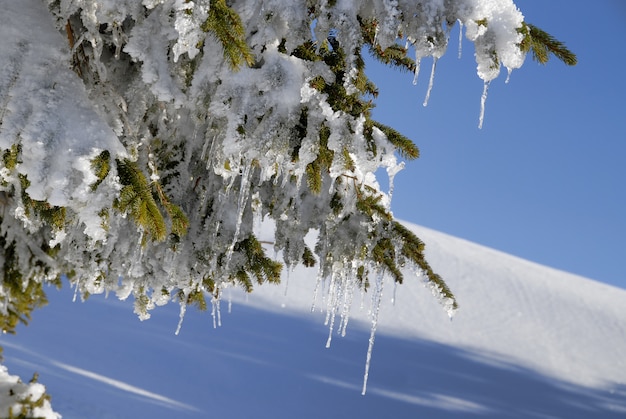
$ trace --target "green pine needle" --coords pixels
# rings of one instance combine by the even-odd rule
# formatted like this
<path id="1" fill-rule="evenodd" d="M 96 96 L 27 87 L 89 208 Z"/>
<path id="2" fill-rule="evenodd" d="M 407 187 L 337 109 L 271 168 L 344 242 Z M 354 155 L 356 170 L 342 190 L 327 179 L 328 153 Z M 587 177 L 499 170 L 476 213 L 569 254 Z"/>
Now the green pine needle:
<path id="1" fill-rule="evenodd" d="M 541 29 L 531 24 L 523 23 L 523 27 L 518 30 L 525 36 L 520 45 L 522 51 L 527 52 L 531 51 L 533 55 L 534 60 L 542 64 L 547 63 L 552 54 L 567 65 L 572 66 L 577 64 L 577 56 L 567 48 L 564 43 L 558 40 L 554 37 Z"/>
<path id="2" fill-rule="evenodd" d="M 239 15 L 227 5 L 225 0 L 211 0 L 208 16 L 201 29 L 205 32 L 212 32 L 221 43 L 224 50 L 224 57 L 229 63 L 230 67 L 234 70 L 238 69 L 244 63 L 251 67 L 254 63 L 254 56 L 245 39 L 245 31 Z"/>
<path id="3" fill-rule="evenodd" d="M 123 160 L 117 160 L 117 168 L 120 182 L 123 186 L 115 205 L 117 209 L 124 213 L 128 213 L 137 224 L 141 226 L 154 241 L 164 241 L 167 235 L 167 230 L 164 218 L 159 210 L 157 205 L 151 192 L 149 183 L 135 162 L 125 159 Z"/>
<path id="4" fill-rule="evenodd" d="M 394 129 L 388 126 L 381 123 L 375 121 L 371 121 L 373 125 L 379 129 L 385 134 L 387 138 L 398 150 L 401 156 L 409 160 L 413 160 L 419 157 L 419 148 L 408 138 L 398 132 Z"/>
<path id="5" fill-rule="evenodd" d="M 431 283 L 436 285 L 444 296 L 452 300 L 454 309 L 458 309 L 458 305 L 454 295 L 443 279 L 437 274 L 433 270 L 427 262 L 423 253 L 425 246 L 423 242 L 412 232 L 400 223 L 393 220 L 393 230 L 402 241 L 402 246 L 401 253 L 408 259 L 421 269 Z"/>

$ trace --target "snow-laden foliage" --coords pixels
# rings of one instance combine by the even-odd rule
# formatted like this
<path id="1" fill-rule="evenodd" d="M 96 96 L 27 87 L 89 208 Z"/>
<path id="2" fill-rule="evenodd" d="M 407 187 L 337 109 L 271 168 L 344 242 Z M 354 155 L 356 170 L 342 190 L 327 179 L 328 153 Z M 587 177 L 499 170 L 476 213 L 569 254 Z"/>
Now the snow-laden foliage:
<path id="1" fill-rule="evenodd" d="M 5 366 L 0 365 L 0 417 L 5 418 L 30 418 L 53 419 L 60 419 L 61 415 L 55 412 L 50 405 L 50 397 L 45 391 L 45 387 L 41 384 L 37 382 L 36 376 L 27 383 L 22 382 L 18 376 L 10 375 Z"/>
<path id="2" fill-rule="evenodd" d="M 279 282 L 283 266 L 317 265 L 319 282 L 325 282 L 330 326 L 340 312 L 344 329 L 354 293 L 371 285 L 380 292 L 384 274 L 402 283 L 404 266 L 409 265 L 423 278 L 451 316 L 457 307 L 452 293 L 424 259 L 422 242 L 394 219 L 389 209 L 394 177 L 405 164 L 398 158 L 413 159 L 419 155 L 416 145 L 396 131 L 371 119 L 370 113 L 377 90 L 364 74 L 363 48 L 389 65 L 418 74 L 423 56 L 438 58 L 445 53 L 451 28 L 458 22 L 475 46 L 478 76 L 487 84 L 498 75 L 502 66 L 510 70 L 520 67 L 528 50 L 535 47 L 532 30 L 511 0 L 433 0 L 335 1 L 233 0 L 26 0 L 1 2 L 0 29 L 0 152 L 0 234 L 4 256 L 0 268 L 5 279 L 9 272 L 23 289 L 67 275 L 82 296 L 112 291 L 122 300 L 133 294 L 136 313 L 144 320 L 154 307 L 176 299 L 183 311 L 189 303 L 204 308 L 207 293 L 217 305 L 222 289 L 236 284 L 250 291 L 256 283 Z M 272 241 L 263 243 L 257 236 L 262 220 L 275 226 Z M 386 171 L 390 188 L 382 191 L 376 175 Z M 5 297 L 3 315 L 12 311 L 11 298 Z M 266 255 L 267 247 L 274 249 L 275 258 Z M 0 296 L 9 295 L 4 281 Z M 304 240 L 315 235 L 314 246 Z"/>

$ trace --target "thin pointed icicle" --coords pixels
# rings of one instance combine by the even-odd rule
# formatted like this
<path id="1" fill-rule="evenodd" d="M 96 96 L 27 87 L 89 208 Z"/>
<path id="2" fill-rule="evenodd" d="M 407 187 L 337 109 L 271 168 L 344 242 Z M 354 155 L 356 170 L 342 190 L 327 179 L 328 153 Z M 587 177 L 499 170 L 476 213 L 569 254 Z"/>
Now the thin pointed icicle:
<path id="1" fill-rule="evenodd" d="M 211 301 L 212 305 L 212 310 L 211 314 L 213 319 L 213 325 L 214 329 L 222 326 L 221 321 L 221 314 L 220 305 L 221 297 L 213 297 Z"/>
<path id="2" fill-rule="evenodd" d="M 340 324 L 338 329 L 341 336 L 345 337 L 347 331 L 347 327 L 350 319 L 350 312 L 352 305 L 354 294 L 354 290 L 356 286 L 355 280 L 347 280 L 344 292 L 344 301 Z M 356 278 L 356 274 L 352 274 L 350 278 Z"/>
<path id="3" fill-rule="evenodd" d="M 428 103 L 433 86 L 434 82 L 434 78 L 436 67 L 436 66 L 438 59 L 434 57 L 433 56 L 433 61 L 429 83 L 426 96 L 422 106 L 427 107 Z"/>
<path id="4" fill-rule="evenodd" d="M 334 321 L 335 321 L 338 296 L 337 286 L 336 282 L 336 275 L 337 274 L 333 273 L 331 279 L 331 283 L 329 287 L 329 298 L 327 304 L 327 312 L 325 322 L 324 324 L 329 326 L 329 333 L 328 338 L 326 344 L 326 348 L 330 348 L 332 339 L 332 333 L 334 329 Z"/>
<path id="5" fill-rule="evenodd" d="M 320 290 L 320 285 L 323 292 L 325 285 L 325 279 L 324 275 L 326 263 L 324 258 L 320 258 L 320 265 L 318 271 L 315 288 L 313 295 L 313 300 L 311 309 L 311 313 L 315 311 L 317 300 Z M 328 246 L 327 239 L 329 238 L 325 237 L 322 243 L 323 249 L 322 247 L 322 252 L 325 252 Z"/>
<path id="6" fill-rule="evenodd" d="M 244 166 L 242 175 L 238 200 L 237 219 L 235 229 L 235 231 L 232 242 L 227 251 L 225 265 L 227 271 L 234 251 L 234 248 L 239 238 L 243 216 L 250 193 L 250 177 L 252 170 L 252 164 L 248 164 Z"/>
<path id="7" fill-rule="evenodd" d="M 481 98 L 481 104 L 479 120 L 478 129 L 482 129 L 484 118 L 485 109 L 485 105 L 487 97 L 489 85 L 489 83 L 487 80 L 484 84 L 483 92 Z"/>
<path id="8" fill-rule="evenodd" d="M 372 298 L 372 306 L 371 315 L 372 323 L 366 360 L 362 391 L 362 395 L 366 394 L 370 366 L 375 337 L 382 298 L 383 290 L 383 283 L 384 277 L 382 273 L 377 276 L 376 285 Z"/>
<path id="9" fill-rule="evenodd" d="M 375 31 L 374 42 L 373 40 L 373 45 L 376 46 L 378 41 L 377 42 L 377 38 L 379 33 L 379 25 L 376 25 Z"/>
<path id="10" fill-rule="evenodd" d="M 78 291 L 78 283 L 76 283 L 76 286 L 74 290 L 74 294 L 73 297 L 72 302 L 76 302 Z M 7 301 L 8 301 L 8 297 L 7 299 L 4 300 Z"/>
<path id="11" fill-rule="evenodd" d="M 509 83 L 512 72 L 513 71 L 512 68 L 507 68 L 507 76 L 505 82 L 505 84 L 508 84 Z"/>
<path id="12" fill-rule="evenodd" d="M 175 333 L 175 335 L 179 335 L 180 329 L 181 331 L 183 321 L 185 316 L 187 304 L 183 302 L 181 302 L 180 307 L 179 320 Z"/>
<path id="13" fill-rule="evenodd" d="M 289 285 L 290 274 L 291 272 L 294 268 L 290 263 L 286 268 L 286 274 L 284 290 L 284 296 L 287 297 Z"/>
<path id="14" fill-rule="evenodd" d="M 462 21 L 460 20 L 458 20 L 459 26 L 459 37 L 458 42 L 459 40 L 458 51 L 458 59 L 461 59 L 462 57 L 462 50 L 463 32 L 463 28 L 464 26 Z"/>
<path id="15" fill-rule="evenodd" d="M 415 68 L 413 81 L 413 85 L 417 85 L 419 73 L 420 72 L 421 58 L 416 55 L 415 62 Z"/>
<path id="16" fill-rule="evenodd" d="M 311 308 L 311 312 L 314 312 L 316 307 L 317 300 L 321 285 L 324 280 L 323 273 L 323 266 L 320 266 L 317 277 L 316 282 L 316 283 L 313 295 L 313 300 Z"/>

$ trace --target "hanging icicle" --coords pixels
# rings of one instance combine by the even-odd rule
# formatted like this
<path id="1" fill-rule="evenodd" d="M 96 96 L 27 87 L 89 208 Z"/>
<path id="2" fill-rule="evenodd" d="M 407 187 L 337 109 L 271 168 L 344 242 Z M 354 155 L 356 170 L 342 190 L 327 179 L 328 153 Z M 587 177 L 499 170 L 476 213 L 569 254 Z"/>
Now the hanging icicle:
<path id="1" fill-rule="evenodd" d="M 243 170 L 241 176 L 241 180 L 238 201 L 237 216 L 235 230 L 231 244 L 228 249 L 225 264 L 227 270 L 234 251 L 235 246 L 239 240 L 243 216 L 250 193 L 250 177 L 252 170 L 252 164 L 244 164 Z"/>
<path id="2" fill-rule="evenodd" d="M 424 108 L 425 107 L 429 104 L 428 103 L 433 86 L 434 82 L 434 78 L 436 67 L 436 66 L 438 59 L 435 57 L 433 57 L 433 61 L 429 83 L 425 99 L 423 103 Z"/>
<path id="3" fill-rule="evenodd" d="M 324 324 L 329 326 L 329 333 L 326 345 L 326 349 L 331 346 L 332 336 L 336 316 L 341 297 L 342 289 L 342 285 L 345 279 L 341 274 L 341 270 L 337 269 L 333 265 L 333 272 L 331 275 L 331 280 L 328 291 L 327 310 L 325 322 Z M 338 263 L 333 264 L 337 265 Z"/>
<path id="4" fill-rule="evenodd" d="M 421 58 L 416 55 L 415 64 L 415 68 L 413 81 L 413 85 L 417 85 L 419 73 L 420 71 Z"/>
<path id="5" fill-rule="evenodd" d="M 507 76 L 505 82 L 505 84 L 508 84 L 510 80 L 510 76 L 511 76 L 513 70 L 511 69 L 513 68 L 507 68 Z"/>
<path id="6" fill-rule="evenodd" d="M 211 300 L 212 306 L 212 310 L 211 314 L 213 319 L 213 325 L 214 329 L 218 327 L 218 326 L 221 327 L 221 315 L 220 304 L 221 298 L 220 296 L 216 297 L 214 295 Z"/>
<path id="7" fill-rule="evenodd" d="M 458 47 L 458 59 L 461 59 L 462 57 L 462 50 L 463 32 L 463 28 L 464 26 L 462 21 L 458 19 L 459 27 Z"/>
<path id="8" fill-rule="evenodd" d="M 182 324 L 185 316 L 187 304 L 183 301 L 181 301 L 180 306 L 179 321 L 174 335 L 178 335 L 182 327 Z"/>
<path id="9" fill-rule="evenodd" d="M 485 109 L 485 105 L 487 97 L 489 85 L 489 81 L 485 81 L 484 84 L 483 92 L 481 98 L 480 112 L 478 128 L 482 129 L 484 118 Z"/>
<path id="10" fill-rule="evenodd" d="M 367 388 L 367 383 L 369 375 L 370 364 L 372 355 L 379 315 L 381 302 L 382 301 L 383 287 L 384 275 L 381 271 L 377 277 L 374 291 L 372 296 L 371 321 L 372 322 L 369 343 L 367 352 L 362 391 L 362 395 L 365 395 Z"/>
<path id="11" fill-rule="evenodd" d="M 344 301 L 343 310 L 341 314 L 341 321 L 339 327 L 339 332 L 342 337 L 345 337 L 350 317 L 350 311 L 352 307 L 354 293 L 356 286 L 356 282 L 354 278 L 357 278 L 356 273 L 352 272 L 350 278 L 346 282 L 344 294 Z"/>

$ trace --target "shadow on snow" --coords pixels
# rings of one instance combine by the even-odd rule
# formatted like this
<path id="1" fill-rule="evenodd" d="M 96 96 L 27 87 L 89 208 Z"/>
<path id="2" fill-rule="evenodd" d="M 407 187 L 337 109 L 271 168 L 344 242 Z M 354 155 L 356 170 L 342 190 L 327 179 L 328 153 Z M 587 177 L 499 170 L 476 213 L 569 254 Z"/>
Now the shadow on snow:
<path id="1" fill-rule="evenodd" d="M 2 336 L 0 341 L 9 371 L 27 380 L 36 370 L 52 397 L 53 406 L 66 419 L 87 417 L 96 418 L 203 418 L 207 417 L 306 418 L 384 417 L 403 418 L 623 418 L 626 414 L 626 387 L 589 388 L 563 382 L 489 354 L 482 354 L 425 340 L 390 337 L 379 331 L 374 349 L 367 395 L 360 394 L 369 331 L 352 324 L 345 338 L 335 336 L 330 350 L 324 348 L 328 331 L 319 314 L 306 317 L 272 313 L 237 304 L 227 313 L 227 302 L 222 303 L 222 327 L 213 330 L 211 314 L 188 310 L 180 335 L 174 336 L 178 318 L 177 306 L 157 307 L 151 319 L 140 324 L 134 315 L 131 304 L 95 296 L 85 303 L 71 303 L 72 292 L 67 288 L 59 292 L 49 291 L 50 305 L 34 313 L 32 324 L 19 329 L 16 336 Z"/>

